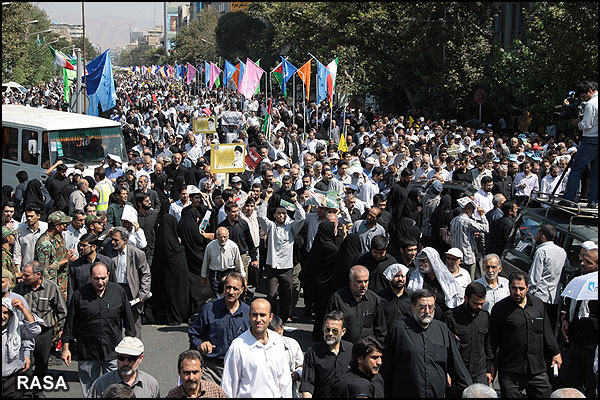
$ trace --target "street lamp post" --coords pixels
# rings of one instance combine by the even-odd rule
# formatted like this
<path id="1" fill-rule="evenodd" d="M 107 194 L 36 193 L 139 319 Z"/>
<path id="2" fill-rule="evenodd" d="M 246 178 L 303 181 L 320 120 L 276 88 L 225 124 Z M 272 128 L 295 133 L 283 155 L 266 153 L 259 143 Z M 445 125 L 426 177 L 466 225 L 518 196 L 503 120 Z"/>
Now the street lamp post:
<path id="1" fill-rule="evenodd" d="M 28 34 L 25 36 L 26 38 L 30 36 L 44 33 L 50 33 L 51 31 L 52 30 L 48 29 L 46 30 L 35 32 Z"/>

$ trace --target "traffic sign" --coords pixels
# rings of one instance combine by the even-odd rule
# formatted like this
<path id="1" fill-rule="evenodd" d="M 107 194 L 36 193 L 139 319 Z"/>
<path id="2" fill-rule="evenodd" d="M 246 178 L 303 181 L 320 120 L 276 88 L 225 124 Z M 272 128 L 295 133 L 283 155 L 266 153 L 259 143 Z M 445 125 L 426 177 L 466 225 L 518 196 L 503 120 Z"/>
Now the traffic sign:
<path id="1" fill-rule="evenodd" d="M 482 103 L 486 101 L 487 97 L 487 96 L 486 92 L 482 89 L 478 89 L 475 93 L 474 95 L 474 99 L 476 103 L 481 105 Z"/>

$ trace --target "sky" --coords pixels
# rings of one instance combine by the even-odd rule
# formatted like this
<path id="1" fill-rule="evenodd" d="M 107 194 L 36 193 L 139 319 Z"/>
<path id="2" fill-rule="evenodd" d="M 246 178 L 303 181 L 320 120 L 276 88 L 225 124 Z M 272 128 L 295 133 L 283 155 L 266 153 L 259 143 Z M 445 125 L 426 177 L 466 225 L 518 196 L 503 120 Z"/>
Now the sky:
<path id="1" fill-rule="evenodd" d="M 84 2 L 86 37 L 94 44 L 100 45 L 102 51 L 111 48 L 122 47 L 129 44 L 129 30 L 147 31 L 157 25 L 163 25 L 164 15 L 163 2 Z M 82 24 L 82 2 L 34 2 L 37 6 L 46 11 L 51 22 L 75 24 Z"/>

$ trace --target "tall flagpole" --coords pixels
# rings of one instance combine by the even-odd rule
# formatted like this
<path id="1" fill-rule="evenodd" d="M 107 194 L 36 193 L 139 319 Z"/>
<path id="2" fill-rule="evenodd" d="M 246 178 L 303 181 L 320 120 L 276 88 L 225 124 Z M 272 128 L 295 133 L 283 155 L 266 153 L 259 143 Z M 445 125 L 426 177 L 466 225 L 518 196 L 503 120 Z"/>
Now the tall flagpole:
<path id="1" fill-rule="evenodd" d="M 302 140 L 304 143 L 306 136 L 306 88 L 303 79 L 303 136 Z"/>
<path id="2" fill-rule="evenodd" d="M 295 90 L 296 92 L 295 78 L 296 74 L 294 72 L 293 79 L 293 103 L 292 107 L 293 115 L 293 124 L 295 124 Z"/>

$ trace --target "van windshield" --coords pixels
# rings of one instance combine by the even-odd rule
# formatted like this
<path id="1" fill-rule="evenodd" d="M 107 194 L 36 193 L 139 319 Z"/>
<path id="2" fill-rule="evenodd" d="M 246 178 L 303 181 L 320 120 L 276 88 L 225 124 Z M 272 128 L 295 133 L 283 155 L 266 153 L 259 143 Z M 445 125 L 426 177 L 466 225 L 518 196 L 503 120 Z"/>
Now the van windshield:
<path id="1" fill-rule="evenodd" d="M 119 127 L 108 127 L 104 128 L 92 128 L 69 130 L 53 131 L 49 132 L 50 144 L 50 156 L 52 164 L 58 159 L 64 159 L 68 163 L 72 163 L 80 162 L 87 165 L 97 165 L 103 163 L 104 159 L 107 154 L 112 154 L 117 155 L 122 159 L 126 160 L 125 146 L 121 132 Z"/>

